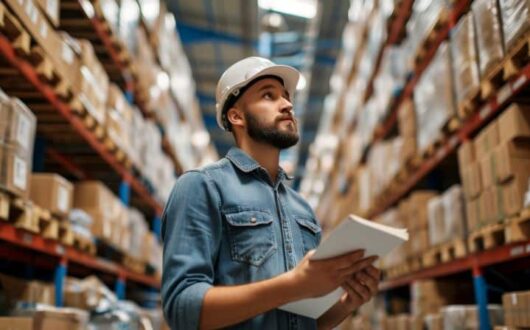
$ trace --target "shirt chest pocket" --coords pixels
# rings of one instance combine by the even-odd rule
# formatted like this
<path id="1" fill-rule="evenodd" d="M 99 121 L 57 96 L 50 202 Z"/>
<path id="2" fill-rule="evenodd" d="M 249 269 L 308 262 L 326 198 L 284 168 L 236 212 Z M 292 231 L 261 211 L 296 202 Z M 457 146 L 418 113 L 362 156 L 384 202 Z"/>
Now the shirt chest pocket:
<path id="1" fill-rule="evenodd" d="M 235 261 L 246 263 L 256 266 L 261 266 L 275 251 L 277 247 L 272 224 L 274 219 L 268 211 L 259 211 L 251 210 L 249 211 L 243 211 L 225 214 L 227 222 L 229 240 L 232 259 Z"/>
<path id="2" fill-rule="evenodd" d="M 315 248 L 319 245 L 321 237 L 321 228 L 314 219 L 305 217 L 295 217 L 296 221 L 300 228 L 302 236 L 304 249 L 304 255 L 310 250 Z"/>

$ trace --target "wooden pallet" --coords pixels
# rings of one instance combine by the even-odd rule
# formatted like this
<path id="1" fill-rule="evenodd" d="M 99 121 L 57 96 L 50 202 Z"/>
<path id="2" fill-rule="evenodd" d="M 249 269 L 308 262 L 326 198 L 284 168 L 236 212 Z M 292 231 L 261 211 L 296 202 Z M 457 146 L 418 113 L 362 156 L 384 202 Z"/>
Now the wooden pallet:
<path id="1" fill-rule="evenodd" d="M 390 279 L 394 278 L 410 273 L 410 270 L 409 265 L 407 262 L 403 262 L 399 264 L 388 268 L 385 272 L 386 273 L 386 277 Z"/>
<path id="2" fill-rule="evenodd" d="M 447 136 L 451 135 L 457 131 L 461 126 L 461 122 L 459 118 L 456 116 L 452 116 L 444 125 L 442 128 L 442 132 Z"/>
<path id="3" fill-rule="evenodd" d="M 60 84 L 61 78 L 60 74 L 56 71 L 53 64 L 48 56 L 40 46 L 36 45 L 31 48 L 31 56 L 30 61 L 36 69 L 37 75 L 39 76 L 40 80 L 47 84 L 55 87 Z"/>
<path id="4" fill-rule="evenodd" d="M 429 32 L 426 37 L 420 44 L 416 52 L 415 59 L 415 65 L 418 66 L 424 59 L 432 45 L 438 38 L 442 32 L 444 26 L 448 23 L 449 19 L 450 13 L 448 9 L 442 9 L 435 23 Z"/>
<path id="5" fill-rule="evenodd" d="M 89 254 L 91 255 L 95 255 L 96 253 L 96 245 L 93 240 L 89 239 L 84 236 L 74 232 L 73 235 L 73 242 L 72 246 L 76 249 Z"/>
<path id="6" fill-rule="evenodd" d="M 503 78 L 506 80 L 510 79 L 516 76 L 521 72 L 522 68 L 528 64 L 530 59 L 530 30 L 529 30 L 518 38 L 510 48 L 507 53 L 506 59 L 503 67 L 504 71 L 503 74 L 504 74 Z"/>
<path id="7" fill-rule="evenodd" d="M 139 273 L 144 274 L 146 270 L 146 263 L 143 261 L 137 258 L 131 256 L 125 253 L 123 259 L 122 263 L 125 267 L 137 273 Z"/>
<path id="8" fill-rule="evenodd" d="M 428 147 L 423 150 L 422 155 L 422 159 L 424 160 L 429 158 L 433 156 L 435 153 L 441 146 L 443 142 L 443 138 L 440 136 L 430 143 Z"/>
<path id="9" fill-rule="evenodd" d="M 84 126 L 91 131 L 92 131 L 98 140 L 103 142 L 106 137 L 106 131 L 103 125 L 96 120 L 93 116 L 86 108 L 79 99 L 77 96 L 70 101 L 69 105 L 73 112 L 82 119 Z"/>
<path id="10" fill-rule="evenodd" d="M 481 100 L 486 101 L 496 93 L 497 91 L 505 82 L 503 70 L 504 70 L 504 66 L 503 61 L 495 64 L 490 68 L 488 68 L 483 76 L 480 86 L 480 91 Z"/>
<path id="11" fill-rule="evenodd" d="M 36 206 L 34 208 L 35 216 L 38 218 L 39 228 L 40 235 L 48 239 L 59 240 L 59 225 L 60 221 L 52 215 L 50 211 Z"/>
<path id="12" fill-rule="evenodd" d="M 521 212 L 521 215 L 506 221 L 505 234 L 507 244 L 508 243 L 522 241 L 526 241 L 530 239 L 530 207 Z"/>
<path id="13" fill-rule="evenodd" d="M 30 55 L 31 39 L 29 33 L 24 29 L 22 25 L 14 15 L 9 12 L 4 3 L 0 3 L 0 33 L 6 36 L 13 46 L 18 55 L 24 57 Z"/>
<path id="14" fill-rule="evenodd" d="M 75 241 L 75 236 L 73 231 L 69 222 L 65 221 L 62 221 L 59 226 L 59 241 L 63 244 L 67 246 L 73 246 Z"/>
<path id="15" fill-rule="evenodd" d="M 468 240 L 468 244 L 469 252 L 472 253 L 478 252 L 490 249 L 505 244 L 506 240 L 505 235 L 505 223 L 497 223 L 495 224 L 491 224 L 479 229 L 472 232 L 469 236 Z"/>
<path id="16" fill-rule="evenodd" d="M 477 87 L 470 91 L 466 97 L 459 103 L 457 108 L 459 117 L 463 119 L 467 118 L 471 115 L 479 108 L 480 103 L 480 86 Z"/>
<path id="17" fill-rule="evenodd" d="M 467 255 L 467 245 L 465 239 L 457 239 L 441 244 L 431 248 L 424 253 L 423 261 L 425 267 L 433 266 L 437 264 L 450 262 L 451 261 L 463 257 Z"/>
<path id="18" fill-rule="evenodd" d="M 407 261 L 409 265 L 409 270 L 410 272 L 414 272 L 424 268 L 423 259 L 422 255 L 418 255 L 414 256 L 409 256 Z"/>

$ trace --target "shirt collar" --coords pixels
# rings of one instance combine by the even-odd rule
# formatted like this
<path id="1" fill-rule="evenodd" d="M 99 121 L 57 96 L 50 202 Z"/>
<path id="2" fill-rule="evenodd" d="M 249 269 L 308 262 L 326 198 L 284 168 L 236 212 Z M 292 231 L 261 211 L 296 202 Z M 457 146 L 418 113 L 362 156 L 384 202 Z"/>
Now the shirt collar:
<path id="1" fill-rule="evenodd" d="M 226 158 L 230 160 L 237 168 L 246 173 L 249 173 L 261 167 L 259 163 L 239 148 L 233 147 L 227 152 Z M 285 179 L 290 180 L 294 178 L 286 174 L 284 170 L 280 166 L 279 171 L 279 176 L 281 180 Z"/>

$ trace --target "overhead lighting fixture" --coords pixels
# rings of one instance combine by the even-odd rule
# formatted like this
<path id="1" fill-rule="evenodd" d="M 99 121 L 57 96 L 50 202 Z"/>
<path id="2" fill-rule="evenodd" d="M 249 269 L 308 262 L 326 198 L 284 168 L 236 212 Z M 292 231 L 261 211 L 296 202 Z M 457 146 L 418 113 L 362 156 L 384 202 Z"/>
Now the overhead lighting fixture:
<path id="1" fill-rule="evenodd" d="M 307 85 L 307 81 L 303 74 L 301 74 L 298 82 L 296 88 L 297 91 L 301 91 L 305 89 Z"/>
<path id="2" fill-rule="evenodd" d="M 285 14 L 290 15 L 301 17 L 309 19 L 315 17 L 317 9 L 317 4 L 316 0 L 291 0 L 287 1 L 283 0 L 258 0 L 258 6 L 263 9 L 277 12 Z"/>

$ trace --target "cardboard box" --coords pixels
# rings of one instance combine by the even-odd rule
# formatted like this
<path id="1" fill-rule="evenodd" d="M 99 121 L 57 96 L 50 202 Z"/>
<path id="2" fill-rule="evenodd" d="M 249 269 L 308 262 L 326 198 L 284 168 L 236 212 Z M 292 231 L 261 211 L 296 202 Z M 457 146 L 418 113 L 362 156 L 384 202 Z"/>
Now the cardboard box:
<path id="1" fill-rule="evenodd" d="M 513 178 L 509 181 L 505 183 L 501 186 L 501 191 L 503 210 L 505 216 L 511 216 L 516 214 L 523 208 L 525 195 L 529 187 L 529 170 L 526 166 L 526 168 L 518 169 Z"/>
<path id="2" fill-rule="evenodd" d="M 37 4 L 44 13 L 51 24 L 55 27 L 59 27 L 60 4 L 60 0 L 36 0 Z"/>
<path id="3" fill-rule="evenodd" d="M 31 167 L 31 162 L 23 151 L 14 147 L 0 144 L 0 188 L 26 200 L 29 194 Z"/>
<path id="4" fill-rule="evenodd" d="M 414 109 L 414 105 L 411 99 L 406 99 L 402 104 L 398 112 L 398 116 L 399 134 L 404 137 L 415 137 L 417 132 L 416 125 L 416 119 Z"/>
<path id="5" fill-rule="evenodd" d="M 499 221 L 504 220 L 506 216 L 504 211 L 503 204 L 503 189 L 501 186 L 493 185 L 483 190 L 480 196 L 480 225 L 485 225 Z"/>
<path id="6" fill-rule="evenodd" d="M 89 209 L 95 209 L 100 210 L 105 213 L 108 213 L 113 205 L 112 204 L 116 197 L 101 181 L 83 181 L 75 184 L 74 189 L 74 207 L 79 208 L 84 210 Z"/>
<path id="7" fill-rule="evenodd" d="M 34 325 L 34 321 L 32 317 L 0 317 L 0 329 L 7 330 L 35 330 Z"/>
<path id="8" fill-rule="evenodd" d="M 496 168 L 494 152 L 489 153 L 480 160 L 480 170 L 482 186 L 482 189 L 486 189 L 495 184 L 496 180 Z"/>
<path id="9" fill-rule="evenodd" d="M 530 105 L 520 104 L 513 103 L 499 116 L 498 123 L 499 127 L 500 141 L 504 142 L 512 140 L 516 138 L 530 138 Z"/>
<path id="10" fill-rule="evenodd" d="M 87 312 L 70 308 L 57 308 L 50 310 L 38 311 L 34 313 L 34 321 L 36 325 L 36 330 L 45 330 L 49 329 L 60 330 L 83 330 L 87 329 L 89 316 Z"/>
<path id="11" fill-rule="evenodd" d="M 474 230 L 478 228 L 480 223 L 480 198 L 475 198 L 477 199 L 467 200 L 466 203 L 466 213 L 467 227 L 469 231 L 470 231 Z"/>
<path id="12" fill-rule="evenodd" d="M 36 130 L 36 116 L 26 106 L 23 102 L 16 98 L 9 98 L 2 93 L 0 96 L 0 143 L 12 145 L 22 150 L 28 156 L 32 157 Z"/>
<path id="13" fill-rule="evenodd" d="M 53 283 L 47 283 L 39 281 L 28 281 L 4 274 L 0 274 L 0 283 L 5 293 L 8 305 L 14 307 L 17 302 L 20 301 L 31 303 L 38 303 L 50 305 L 55 305 L 55 287 Z"/>
<path id="14" fill-rule="evenodd" d="M 119 87 L 112 83 L 109 88 L 108 99 L 107 101 L 106 122 L 107 133 L 112 140 L 124 151 L 128 153 L 131 146 L 130 135 L 130 130 L 132 129 L 133 111 Z"/>
<path id="15" fill-rule="evenodd" d="M 530 143 L 525 141 L 508 141 L 496 147 L 494 154 L 495 178 L 497 182 L 502 183 L 507 181 L 513 177 L 516 172 L 520 172 L 526 168 L 530 168 Z"/>
<path id="16" fill-rule="evenodd" d="M 460 172 L 461 171 L 476 160 L 474 146 L 475 145 L 471 142 L 467 141 L 463 143 L 462 143 L 460 147 L 458 149 L 458 160 Z"/>
<path id="17" fill-rule="evenodd" d="M 48 210 L 54 214 L 62 218 L 66 218 L 72 208 L 73 202 L 73 185 L 66 179 L 56 174 L 40 173 L 34 173 L 31 177 L 31 188 L 30 196 L 31 200 L 41 207 Z"/>
<path id="18" fill-rule="evenodd" d="M 88 208 L 84 207 L 83 209 L 86 213 L 92 217 L 93 222 L 90 228 L 91 232 L 95 237 L 108 240 L 110 242 L 112 238 L 112 234 L 114 226 L 114 219 L 110 215 L 108 211 L 104 210 L 104 211 L 99 208 Z"/>
<path id="19" fill-rule="evenodd" d="M 497 119 L 491 123 L 475 138 L 474 143 L 475 145 L 476 159 L 480 160 L 486 155 L 495 149 L 495 148 L 500 142 L 499 127 Z"/>
<path id="20" fill-rule="evenodd" d="M 100 124 L 104 124 L 105 121 L 106 105 L 109 87 L 109 79 L 102 65 L 97 58 L 90 42 L 86 40 L 80 40 L 79 44 L 81 48 L 81 65 L 80 94 L 79 99 L 87 110 Z"/>
<path id="21" fill-rule="evenodd" d="M 474 162 L 464 168 L 461 173 L 462 177 L 464 191 L 467 199 L 474 199 L 479 195 L 483 188 L 482 182 L 481 167 L 479 162 Z"/>

